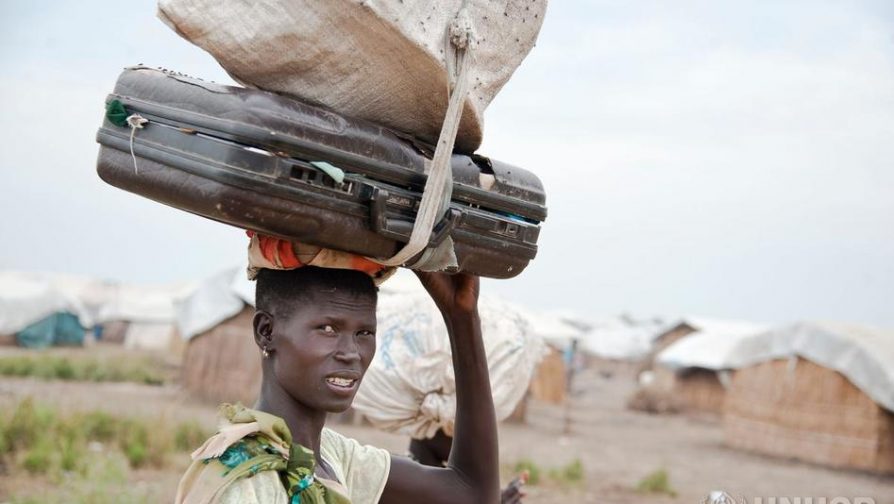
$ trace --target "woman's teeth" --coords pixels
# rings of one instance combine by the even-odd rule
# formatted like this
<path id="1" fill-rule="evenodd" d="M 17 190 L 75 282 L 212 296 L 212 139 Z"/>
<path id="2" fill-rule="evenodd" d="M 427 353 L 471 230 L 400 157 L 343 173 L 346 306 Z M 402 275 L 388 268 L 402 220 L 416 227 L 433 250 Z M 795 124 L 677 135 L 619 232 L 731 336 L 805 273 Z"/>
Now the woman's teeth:
<path id="1" fill-rule="evenodd" d="M 353 386 L 356 380 L 344 378 L 334 377 L 327 378 L 327 382 L 337 386 L 347 388 Z"/>

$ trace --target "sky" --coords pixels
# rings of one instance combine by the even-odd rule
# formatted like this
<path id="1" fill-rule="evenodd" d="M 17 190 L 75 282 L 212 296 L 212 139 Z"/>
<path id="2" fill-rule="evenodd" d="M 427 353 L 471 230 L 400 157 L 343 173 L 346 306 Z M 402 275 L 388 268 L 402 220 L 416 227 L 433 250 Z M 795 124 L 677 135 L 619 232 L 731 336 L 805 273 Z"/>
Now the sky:
<path id="1" fill-rule="evenodd" d="M 550 215 L 543 225 L 538 258 L 515 280 L 485 281 L 483 288 L 525 305 L 596 317 L 615 314 L 674 317 L 694 315 L 751 320 L 774 324 L 807 319 L 837 320 L 894 327 L 894 3 L 883 1 L 751 1 L 747 2 L 554 0 L 550 5 L 537 45 L 485 114 L 485 142 L 478 152 L 534 171 L 545 184 Z M 245 237 L 239 230 L 175 210 L 108 186 L 97 177 L 95 133 L 102 118 L 104 101 L 122 67 L 141 62 L 228 84 L 230 80 L 209 55 L 177 36 L 155 17 L 155 2 L 4 0 L 0 5 L 0 151 L 0 269 L 72 272 L 125 281 L 155 284 L 200 278 L 244 261 Z"/>

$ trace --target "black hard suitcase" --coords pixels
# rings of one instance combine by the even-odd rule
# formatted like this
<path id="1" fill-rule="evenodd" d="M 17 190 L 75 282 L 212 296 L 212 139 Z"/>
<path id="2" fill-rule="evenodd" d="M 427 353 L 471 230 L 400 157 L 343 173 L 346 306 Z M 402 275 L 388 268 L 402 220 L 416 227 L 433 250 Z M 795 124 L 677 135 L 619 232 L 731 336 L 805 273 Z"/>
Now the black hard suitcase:
<path id="1" fill-rule="evenodd" d="M 378 258 L 391 257 L 408 241 L 425 181 L 425 159 L 431 157 L 432 148 L 405 135 L 273 93 L 210 83 L 176 73 L 139 66 L 124 70 L 106 104 L 148 120 L 141 129 L 131 130 L 108 113 L 96 136 L 100 146 L 97 170 L 100 177 L 111 185 L 211 219 L 274 236 Z M 459 270 L 486 277 L 509 278 L 519 274 L 536 255 L 540 224 L 546 217 L 545 195 L 538 177 L 527 171 L 477 155 L 454 154 L 452 160 L 454 187 L 450 208 L 433 232 L 428 246 L 435 246 L 448 234 L 453 237 Z M 341 183 L 320 168 L 333 165 L 345 173 Z"/>

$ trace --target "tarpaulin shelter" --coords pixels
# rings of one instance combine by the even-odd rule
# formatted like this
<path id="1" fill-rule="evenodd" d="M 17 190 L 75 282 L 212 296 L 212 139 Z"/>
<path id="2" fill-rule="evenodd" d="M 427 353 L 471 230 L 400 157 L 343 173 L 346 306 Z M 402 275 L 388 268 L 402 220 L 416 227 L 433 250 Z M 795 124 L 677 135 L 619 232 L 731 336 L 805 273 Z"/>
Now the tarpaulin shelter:
<path id="1" fill-rule="evenodd" d="M 834 466 L 866 470 L 883 473 L 894 473 L 894 331 L 845 324 L 808 322 L 770 330 L 740 341 L 731 349 L 729 366 L 737 369 L 726 397 L 724 427 L 726 444 L 748 451 Z"/>
<path id="2" fill-rule="evenodd" d="M 67 312 L 55 312 L 32 324 L 23 329 L 16 334 L 16 341 L 18 345 L 27 348 L 46 348 L 52 346 L 80 346 L 84 344 L 85 328 L 81 325 L 77 316 Z"/>
<path id="3" fill-rule="evenodd" d="M 737 324 L 735 331 L 727 328 L 700 330 L 674 342 L 655 357 L 656 386 L 664 387 L 666 392 L 675 396 L 676 402 L 681 408 L 692 411 L 722 414 L 726 392 L 734 369 L 734 349 L 738 343 L 767 329 L 757 324 L 749 325 Z"/>
<path id="4" fill-rule="evenodd" d="M 19 338 L 24 345 L 34 347 L 42 347 L 57 343 L 74 344 L 82 344 L 84 339 L 84 328 L 93 326 L 93 319 L 80 301 L 57 287 L 48 274 L 5 271 L 0 273 L 0 342 L 14 345 Z"/>
<path id="5" fill-rule="evenodd" d="M 157 350 L 161 351 L 176 350 L 175 303 L 180 299 L 186 296 L 196 287 L 188 282 L 169 285 L 148 286 L 120 284 L 113 287 L 111 292 L 98 311 L 97 321 L 105 327 L 113 328 L 124 332 L 123 343 L 125 347 L 142 350 Z M 107 340 L 119 339 L 110 334 Z"/>
<path id="6" fill-rule="evenodd" d="M 656 355 L 675 342 L 695 332 L 708 332 L 718 335 L 727 335 L 734 336 L 756 332 L 765 328 L 761 325 L 750 321 L 687 316 L 672 322 L 656 332 L 653 344 L 653 355 Z"/>

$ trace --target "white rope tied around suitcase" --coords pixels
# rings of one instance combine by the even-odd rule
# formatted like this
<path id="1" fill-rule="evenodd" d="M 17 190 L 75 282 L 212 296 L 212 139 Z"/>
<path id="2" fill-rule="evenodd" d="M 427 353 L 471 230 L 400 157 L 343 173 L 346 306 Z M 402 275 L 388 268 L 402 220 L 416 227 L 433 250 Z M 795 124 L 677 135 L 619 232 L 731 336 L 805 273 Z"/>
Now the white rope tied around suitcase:
<path id="1" fill-rule="evenodd" d="M 447 30 L 445 57 L 448 80 L 448 105 L 412 232 L 408 243 L 390 259 L 372 259 L 379 263 L 388 266 L 401 266 L 428 246 L 431 234 L 438 219 L 442 217 L 450 205 L 453 186 L 451 162 L 452 154 L 470 84 L 469 72 L 472 60 L 471 51 L 474 40 L 474 32 L 468 8 L 468 0 L 466 0 Z M 428 258 L 424 257 L 414 265 L 424 268 Z"/>
<path id="2" fill-rule="evenodd" d="M 143 129 L 145 124 L 149 122 L 147 119 L 137 114 L 132 114 L 126 118 L 127 124 L 131 127 L 130 142 L 130 152 L 132 156 L 134 167 L 134 173 L 138 174 L 137 158 L 136 158 L 134 150 L 134 142 L 137 129 Z"/>

